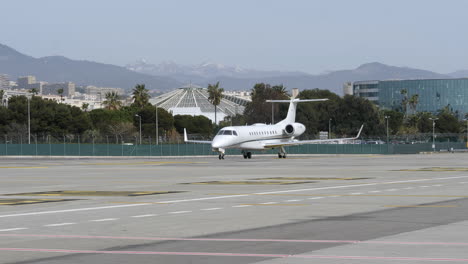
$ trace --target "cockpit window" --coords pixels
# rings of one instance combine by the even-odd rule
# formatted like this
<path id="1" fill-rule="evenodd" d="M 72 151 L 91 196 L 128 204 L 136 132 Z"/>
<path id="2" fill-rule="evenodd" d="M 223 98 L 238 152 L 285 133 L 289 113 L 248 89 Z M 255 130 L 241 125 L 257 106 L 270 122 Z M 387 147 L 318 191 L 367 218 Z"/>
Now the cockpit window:
<path id="1" fill-rule="evenodd" d="M 237 132 L 233 130 L 220 130 L 217 135 L 231 135 L 238 136 Z"/>

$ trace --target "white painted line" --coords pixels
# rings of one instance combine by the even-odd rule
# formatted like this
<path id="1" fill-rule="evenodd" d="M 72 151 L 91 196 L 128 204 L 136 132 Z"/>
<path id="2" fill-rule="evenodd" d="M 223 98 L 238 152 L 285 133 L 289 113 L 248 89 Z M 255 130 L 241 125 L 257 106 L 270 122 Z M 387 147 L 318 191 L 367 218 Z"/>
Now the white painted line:
<path id="1" fill-rule="evenodd" d="M 277 204 L 277 202 L 265 202 L 263 203 L 259 203 L 265 205 L 273 204 Z"/>
<path id="2" fill-rule="evenodd" d="M 178 214 L 189 213 L 193 211 L 176 211 L 174 212 L 169 212 L 169 214 Z"/>
<path id="3" fill-rule="evenodd" d="M 427 188 L 431 186 L 429 186 L 420 186 L 420 188 Z"/>
<path id="4" fill-rule="evenodd" d="M 459 182 L 462 184 L 467 184 L 468 182 Z"/>
<path id="5" fill-rule="evenodd" d="M 233 206 L 231 207 L 240 208 L 245 207 L 249 207 L 252 205 L 235 205 L 237 206 Z"/>
<path id="6" fill-rule="evenodd" d="M 29 229 L 27 228 L 11 228 L 9 229 L 0 229 L 0 232 L 2 232 L 15 231 Z"/>
<path id="7" fill-rule="evenodd" d="M 77 223 L 58 223 L 56 224 L 51 224 L 45 225 L 43 226 L 49 227 L 64 226 L 69 225 L 73 225 Z"/>
<path id="8" fill-rule="evenodd" d="M 288 193 L 323 190 L 340 189 L 360 187 L 395 184 L 417 182 L 449 180 L 467 178 L 468 176 L 458 176 L 454 177 L 429 178 L 421 179 L 401 181 L 380 182 L 361 184 L 333 186 L 303 189 L 279 190 L 258 193 L 231 195 L 218 196 L 187 199 L 168 201 L 161 201 L 158 203 L 178 203 L 198 201 L 213 200 L 234 198 L 245 197 L 256 195 L 277 194 L 282 193 Z M 40 211 L 23 213 L 13 214 L 0 215 L 0 218 L 13 217 L 27 216 L 38 215 L 51 214 L 64 213 L 86 211 L 97 210 L 112 209 L 129 207 L 146 206 L 155 205 L 152 203 L 144 203 L 140 204 L 130 204 L 110 206 L 96 207 L 90 207 L 70 209 L 49 211 Z"/>
<path id="9" fill-rule="evenodd" d="M 376 190 L 375 191 L 371 191 L 368 193 L 380 193 L 382 191 Z"/>
<path id="10" fill-rule="evenodd" d="M 291 200 L 287 200 L 284 202 L 296 202 L 301 201 L 303 200 L 293 199 Z"/>
<path id="11" fill-rule="evenodd" d="M 357 193 L 351 193 L 351 195 L 360 195 L 364 193 L 359 192 L 355 192 Z"/>
<path id="12" fill-rule="evenodd" d="M 89 221 L 93 222 L 98 222 L 113 221 L 118 220 L 118 218 L 107 218 L 106 219 L 102 219 L 92 220 Z"/>
<path id="13" fill-rule="evenodd" d="M 409 190 L 414 188 L 412 187 L 411 187 L 402 188 L 405 190 Z"/>
<path id="14" fill-rule="evenodd" d="M 207 209 L 202 209 L 200 210 L 206 211 L 219 210 L 223 208 L 205 208 Z"/>
<path id="15" fill-rule="evenodd" d="M 340 197 L 340 195 L 331 195 L 333 196 L 328 196 L 331 197 Z"/>
<path id="16" fill-rule="evenodd" d="M 444 185 L 438 184 L 434 185 L 431 185 L 435 187 L 440 187 Z"/>
<path id="17" fill-rule="evenodd" d="M 386 189 L 388 190 L 384 190 L 387 191 L 397 191 L 399 189 Z"/>
<path id="18" fill-rule="evenodd" d="M 310 197 L 312 198 L 307 198 L 310 200 L 322 199 L 325 197 Z"/>
<path id="19" fill-rule="evenodd" d="M 134 218 L 139 218 L 148 217 L 157 216 L 157 214 L 144 214 L 146 215 L 142 215 L 130 216 Z"/>

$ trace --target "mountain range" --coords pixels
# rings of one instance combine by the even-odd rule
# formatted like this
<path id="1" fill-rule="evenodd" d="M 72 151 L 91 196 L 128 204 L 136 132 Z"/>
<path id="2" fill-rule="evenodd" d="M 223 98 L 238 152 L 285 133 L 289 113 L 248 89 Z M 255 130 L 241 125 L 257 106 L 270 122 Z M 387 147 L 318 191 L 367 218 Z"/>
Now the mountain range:
<path id="1" fill-rule="evenodd" d="M 23 54 L 7 46 L 0 44 L 0 74 L 7 74 L 13 80 L 20 76 L 31 75 L 36 76 L 37 80 L 51 82 L 64 82 L 71 81 L 79 85 L 92 85 L 106 87 L 116 87 L 131 90 L 136 84 L 144 83 L 148 89 L 158 92 L 166 92 L 182 86 L 190 82 L 205 87 L 210 83 L 220 82 L 220 86 L 228 90 L 250 90 L 256 83 L 263 82 L 271 84 L 282 84 L 289 88 L 310 89 L 317 88 L 330 90 L 341 95 L 343 83 L 364 80 L 416 79 L 457 78 L 468 77 L 468 70 L 462 70 L 447 74 L 442 74 L 430 71 L 404 67 L 391 66 L 376 62 L 364 64 L 354 69 L 334 71 L 315 75 L 297 71 L 263 71 L 208 62 L 196 65 L 181 65 L 174 62 L 164 62 L 158 65 L 148 63 L 143 60 L 138 61 L 125 67 L 83 60 L 74 60 L 61 56 L 52 56 L 36 58 Z"/>
<path id="2" fill-rule="evenodd" d="M 110 87 L 123 88 L 127 90 L 132 89 L 136 84 L 143 83 L 150 89 L 154 90 L 165 91 L 171 90 L 175 87 L 180 87 L 181 83 L 169 77 L 161 77 L 135 72 L 119 66 L 82 60 L 74 60 L 61 56 L 52 56 L 36 58 L 23 54 L 5 45 L 0 44 L 0 74 L 7 74 L 11 80 L 16 80 L 19 76 L 34 75 L 38 81 L 57 82 L 66 82 L 71 81 L 78 85 L 92 85 L 104 87 Z"/>

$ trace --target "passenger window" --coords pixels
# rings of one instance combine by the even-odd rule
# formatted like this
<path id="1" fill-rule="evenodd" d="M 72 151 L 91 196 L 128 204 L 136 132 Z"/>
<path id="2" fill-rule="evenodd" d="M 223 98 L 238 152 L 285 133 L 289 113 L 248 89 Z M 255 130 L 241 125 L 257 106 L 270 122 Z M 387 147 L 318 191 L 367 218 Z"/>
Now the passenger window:
<path id="1" fill-rule="evenodd" d="M 236 131 L 233 131 L 233 135 L 235 136 L 239 136 L 238 135 Z"/>
<path id="2" fill-rule="evenodd" d="M 226 130 L 224 134 L 225 135 L 232 135 L 232 131 L 230 130 Z"/>

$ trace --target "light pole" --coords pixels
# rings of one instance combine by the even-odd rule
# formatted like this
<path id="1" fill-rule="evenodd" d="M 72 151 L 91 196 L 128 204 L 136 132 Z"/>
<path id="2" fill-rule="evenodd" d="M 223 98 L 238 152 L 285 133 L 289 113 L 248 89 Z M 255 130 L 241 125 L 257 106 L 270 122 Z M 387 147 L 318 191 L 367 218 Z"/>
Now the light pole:
<path id="1" fill-rule="evenodd" d="M 30 124 L 30 98 L 28 95 L 27 99 L 28 105 L 28 144 L 31 144 L 31 139 Z"/>
<path id="2" fill-rule="evenodd" d="M 328 121 L 329 125 L 328 137 L 330 140 L 331 136 L 331 123 L 332 119 L 330 117 L 329 119 L 329 123 Z"/>
<path id="3" fill-rule="evenodd" d="M 134 115 L 137 117 L 139 117 L 139 143 L 141 146 L 142 141 L 141 128 L 141 116 L 137 114 Z"/>
<path id="4" fill-rule="evenodd" d="M 157 104 L 155 104 L 156 112 L 156 122 L 155 120 L 156 124 L 156 145 L 158 145 L 159 138 L 158 131 L 158 108 Z"/>
<path id="5" fill-rule="evenodd" d="M 384 116 L 384 117 L 386 120 L 386 128 L 387 142 L 387 146 L 389 143 L 389 124 L 388 124 L 390 116 Z"/>
<path id="6" fill-rule="evenodd" d="M 467 126 L 466 130 L 467 128 L 466 132 L 467 138 L 466 146 L 468 149 L 468 119 L 464 119 L 462 120 L 466 121 Z"/>
<path id="7" fill-rule="evenodd" d="M 439 119 L 437 118 L 429 118 L 429 120 L 432 120 L 433 130 L 433 141 L 432 146 L 434 153 L 435 151 L 435 121 Z"/>

